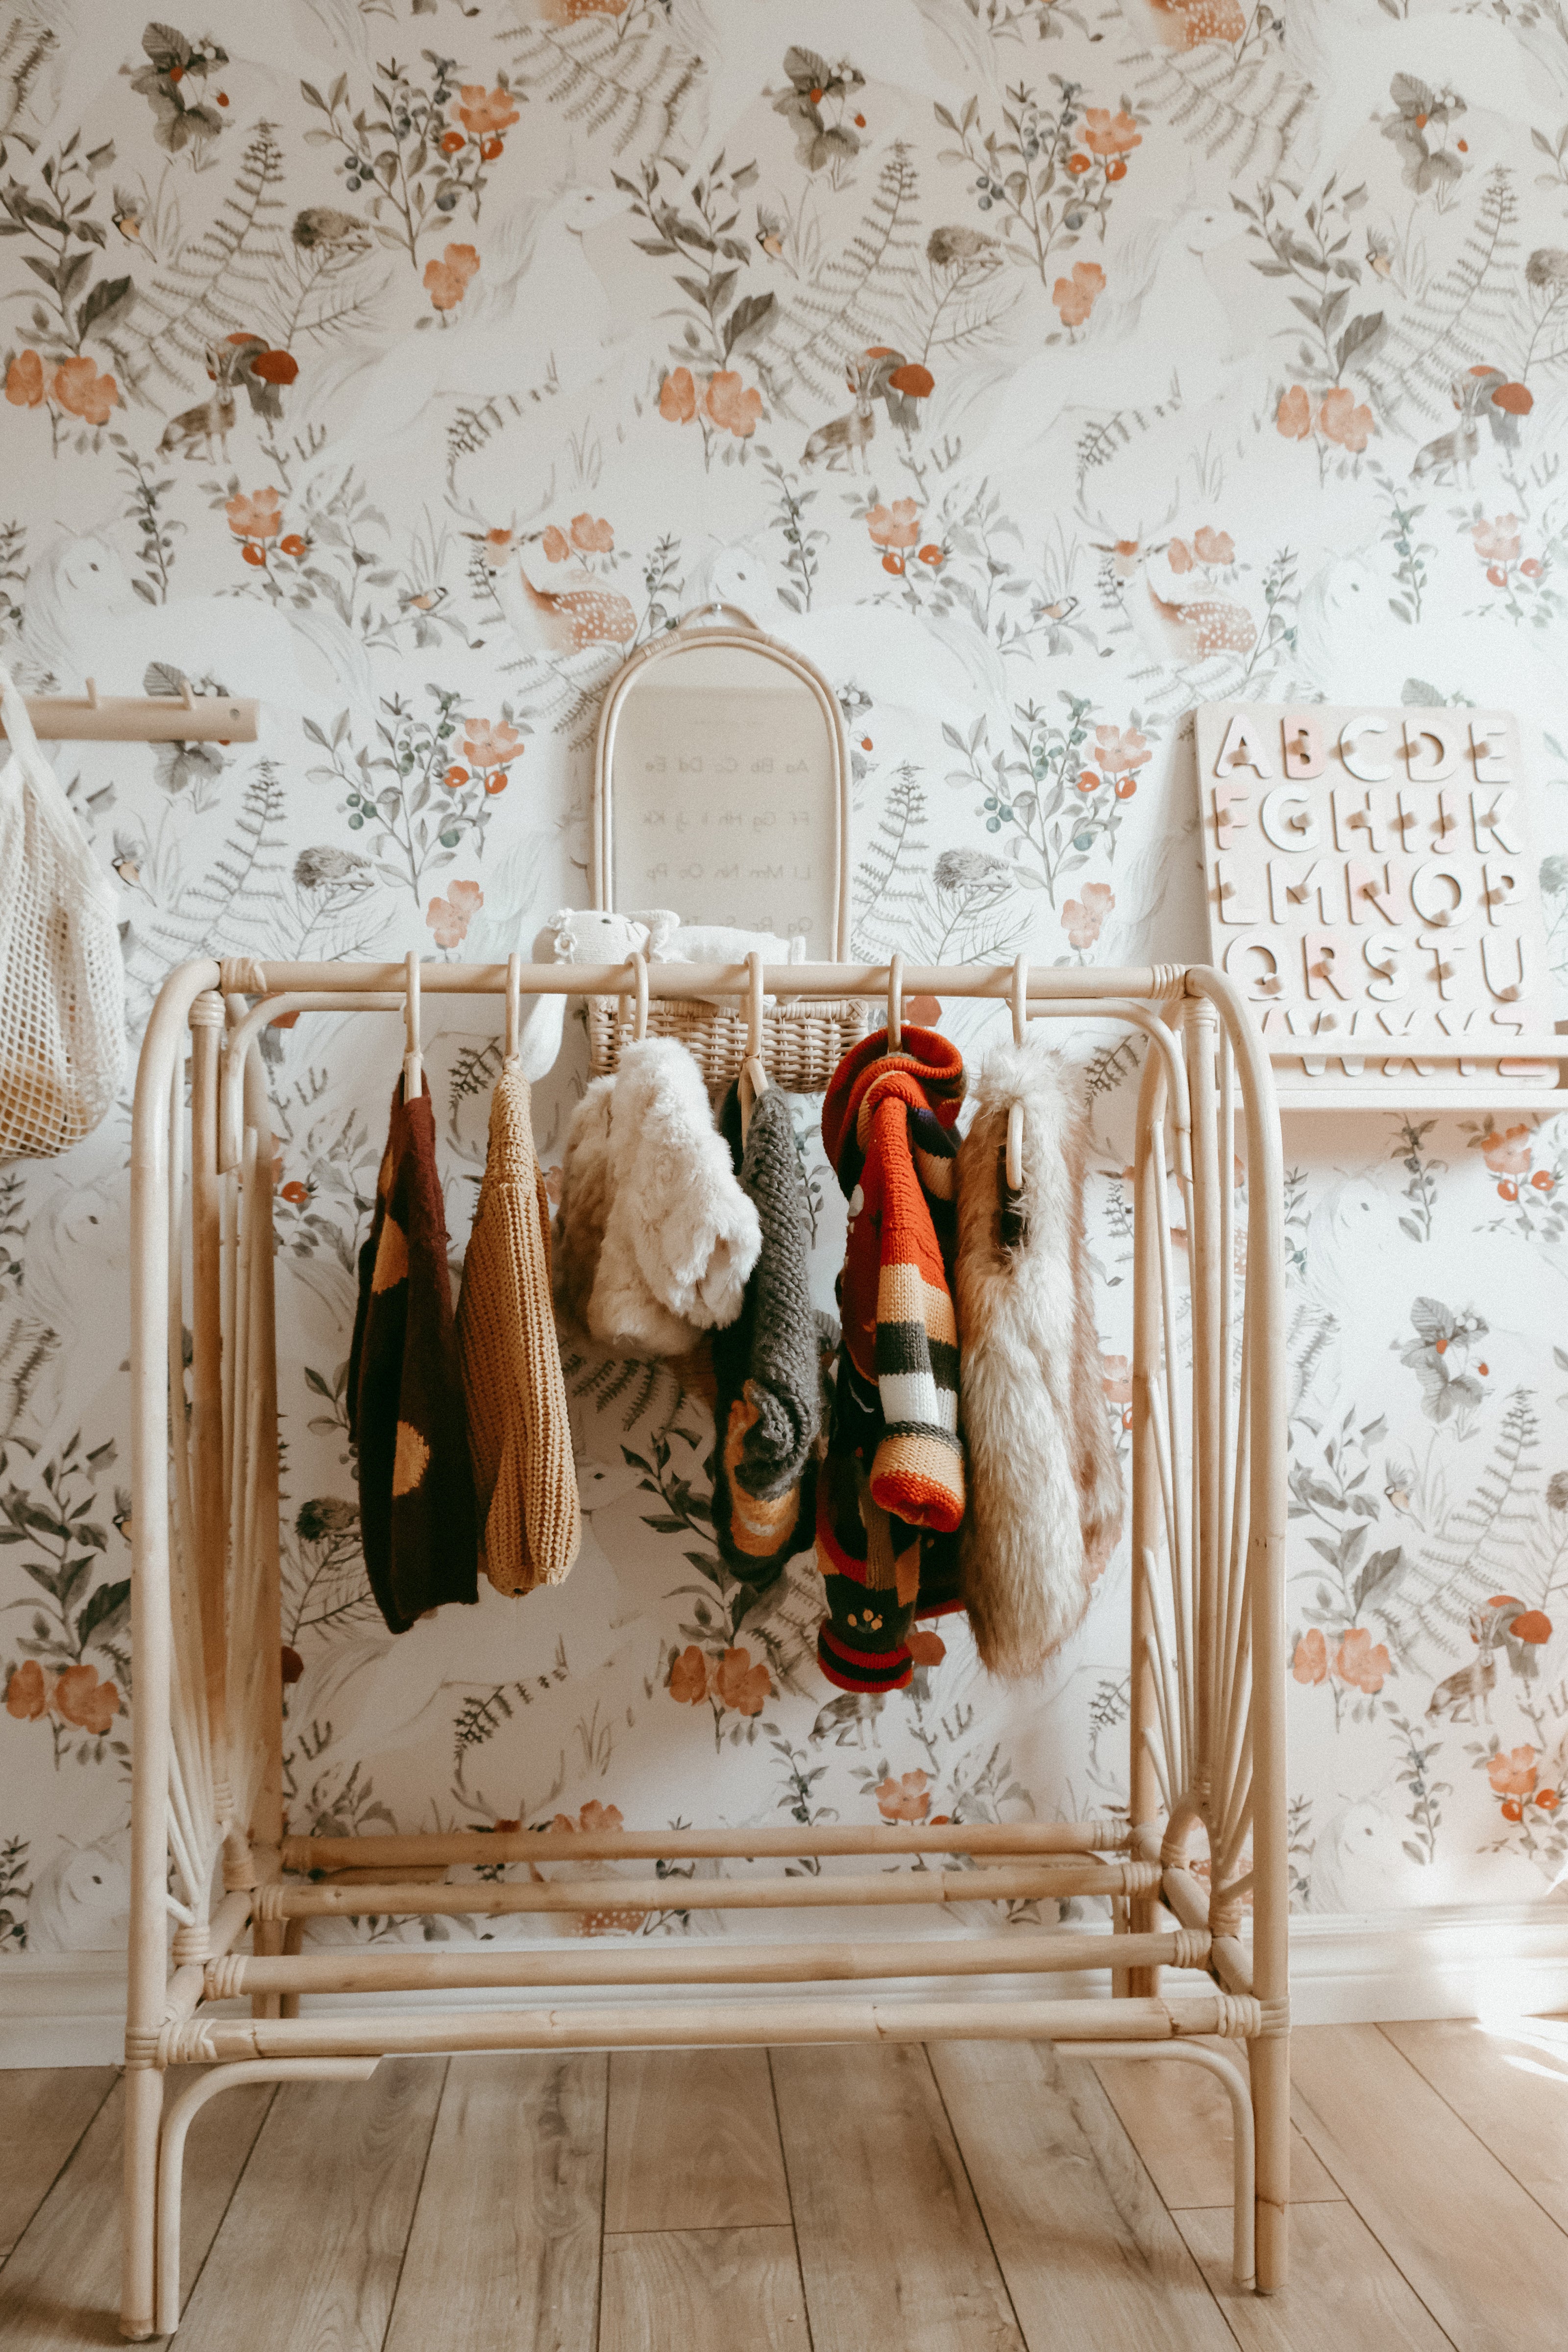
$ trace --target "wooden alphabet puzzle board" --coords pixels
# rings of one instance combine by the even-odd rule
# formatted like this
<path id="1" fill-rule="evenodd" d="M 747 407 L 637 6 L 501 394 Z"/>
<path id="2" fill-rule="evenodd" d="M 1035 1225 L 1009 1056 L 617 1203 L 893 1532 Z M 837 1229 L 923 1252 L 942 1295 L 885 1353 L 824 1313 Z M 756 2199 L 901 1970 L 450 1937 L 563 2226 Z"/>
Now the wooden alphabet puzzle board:
<path id="1" fill-rule="evenodd" d="M 1244 988 L 1275 1051 L 1276 1073 L 1290 1086 L 1352 1078 L 1372 1096 L 1418 1076 L 1432 1097 L 1479 1074 L 1554 1086 L 1552 1003 L 1528 787 L 1514 719 L 1498 710 L 1224 704 L 1198 708 L 1196 740 L 1211 954 Z M 1280 1058 L 1279 1041 L 1300 1037 L 1302 1054 Z"/>

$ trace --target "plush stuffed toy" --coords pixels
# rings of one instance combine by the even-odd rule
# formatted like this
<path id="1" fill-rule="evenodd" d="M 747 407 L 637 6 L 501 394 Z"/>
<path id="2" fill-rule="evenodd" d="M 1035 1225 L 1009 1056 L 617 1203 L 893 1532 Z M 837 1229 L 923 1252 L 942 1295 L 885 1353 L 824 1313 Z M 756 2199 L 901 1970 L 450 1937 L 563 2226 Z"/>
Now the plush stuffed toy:
<path id="1" fill-rule="evenodd" d="M 684 925 L 663 910 L 645 910 L 626 919 L 648 925 L 651 943 L 647 951 L 650 961 L 743 965 L 751 953 L 759 952 L 766 964 L 793 963 L 805 961 L 805 937 L 786 939 L 773 933 L 720 925 Z M 731 1009 L 737 1002 L 732 995 L 721 995 L 706 1001 Z M 770 995 L 763 1002 L 772 1004 L 775 1000 Z"/>
<path id="2" fill-rule="evenodd" d="M 623 914 L 603 909 L 562 909 L 553 914 L 534 938 L 531 961 L 624 965 L 632 954 L 640 952 L 651 962 L 742 964 L 755 950 L 772 964 L 802 961 L 805 940 L 721 926 L 683 926 L 673 910 L 654 908 Z M 518 1046 L 523 1075 L 531 1085 L 552 1070 L 561 1052 L 567 999 L 561 994 L 533 998 L 525 1006 Z M 737 1001 L 732 995 L 713 997 L 712 1003 L 732 1008 Z"/>

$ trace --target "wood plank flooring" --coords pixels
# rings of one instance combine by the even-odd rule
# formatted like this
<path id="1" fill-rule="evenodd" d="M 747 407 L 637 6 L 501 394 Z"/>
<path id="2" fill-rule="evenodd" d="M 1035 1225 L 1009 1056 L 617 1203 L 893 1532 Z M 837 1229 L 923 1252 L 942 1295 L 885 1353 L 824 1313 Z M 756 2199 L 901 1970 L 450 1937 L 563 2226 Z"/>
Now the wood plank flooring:
<path id="1" fill-rule="evenodd" d="M 248 2087 L 213 2100 L 192 2126 L 186 2172 L 182 2352 L 1531 2352 L 1568 2337 L 1568 2020 L 1540 2019 L 1492 2032 L 1473 2022 L 1316 2028 L 1296 2033 L 1292 2279 L 1279 2297 L 1239 2294 L 1230 2282 L 1229 2114 L 1196 2071 L 992 2043 L 389 2059 L 368 2082 Z M 0 2074 L 0 2338 L 8 2352 L 56 2352 L 115 2344 L 122 2086 L 102 2069 Z"/>

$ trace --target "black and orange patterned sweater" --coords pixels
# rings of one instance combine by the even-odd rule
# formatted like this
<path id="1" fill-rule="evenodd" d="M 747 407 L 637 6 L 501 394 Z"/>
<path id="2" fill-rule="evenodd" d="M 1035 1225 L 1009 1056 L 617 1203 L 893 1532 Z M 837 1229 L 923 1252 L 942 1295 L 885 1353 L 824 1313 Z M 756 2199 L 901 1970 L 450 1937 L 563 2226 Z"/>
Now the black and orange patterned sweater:
<path id="1" fill-rule="evenodd" d="M 390 1631 L 401 1633 L 425 1612 L 448 1601 L 477 1601 L 477 1519 L 447 1261 L 447 1239 L 428 1087 L 413 1104 L 405 1103 L 401 1078 L 395 1090 L 387 1143 L 380 1168 L 373 1224 L 359 1260 L 359 1297 L 348 1374 L 349 1432 L 356 1448 L 364 1557 L 373 1591 Z"/>
<path id="2" fill-rule="evenodd" d="M 829 1679 L 847 1690 L 881 1690 L 905 1685 L 921 1650 L 941 1655 L 936 1637 L 910 1633 L 915 1620 L 961 1608 L 957 1534 L 964 1512 L 964 1467 L 959 1428 L 959 1359 L 952 1278 L 956 1239 L 954 1124 L 965 1083 L 957 1048 L 934 1032 L 905 1026 L 899 1049 L 889 1050 L 885 1030 L 867 1038 L 843 1059 L 825 1097 L 821 1133 L 850 1209 L 846 1256 L 838 1285 L 842 1335 L 826 1451 L 817 1489 L 817 1555 L 829 1610 L 818 1636 L 818 1661 Z"/>

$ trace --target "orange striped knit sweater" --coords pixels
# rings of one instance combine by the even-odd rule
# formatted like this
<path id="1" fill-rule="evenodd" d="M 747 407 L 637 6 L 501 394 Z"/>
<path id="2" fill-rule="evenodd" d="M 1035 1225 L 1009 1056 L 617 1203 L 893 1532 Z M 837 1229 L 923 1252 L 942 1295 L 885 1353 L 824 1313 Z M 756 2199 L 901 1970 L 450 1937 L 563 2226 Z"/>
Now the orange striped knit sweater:
<path id="1" fill-rule="evenodd" d="M 848 1239 L 838 1290 L 843 1332 L 827 1454 L 818 1489 L 817 1545 L 830 1612 L 819 1633 L 818 1660 L 830 1679 L 847 1688 L 889 1688 L 908 1682 L 912 1663 L 907 1638 L 913 1618 L 960 1607 L 955 1534 L 965 1511 L 963 1460 L 958 1424 L 958 1346 L 950 1278 L 955 1242 L 953 1124 L 963 1090 L 963 1068 L 956 1048 L 935 1033 L 905 1027 L 900 1050 L 889 1053 L 885 1031 L 863 1041 L 843 1060 L 824 1100 L 822 1137 L 849 1204 Z"/>

